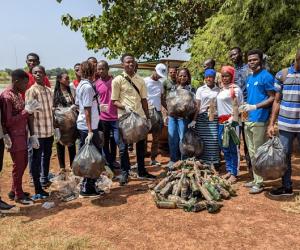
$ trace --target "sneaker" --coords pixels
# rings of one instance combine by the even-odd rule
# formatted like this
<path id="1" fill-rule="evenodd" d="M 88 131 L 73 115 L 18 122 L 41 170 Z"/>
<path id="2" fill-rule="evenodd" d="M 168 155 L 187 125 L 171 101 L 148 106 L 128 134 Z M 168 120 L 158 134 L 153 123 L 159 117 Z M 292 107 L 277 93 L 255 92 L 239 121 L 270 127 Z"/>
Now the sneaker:
<path id="1" fill-rule="evenodd" d="M 155 180 L 156 178 L 157 177 L 147 172 L 140 174 L 138 174 L 138 179 L 145 180 Z"/>
<path id="2" fill-rule="evenodd" d="M 43 189 L 40 193 L 42 196 L 49 197 L 49 193 L 44 190 Z"/>
<path id="3" fill-rule="evenodd" d="M 123 186 L 127 184 L 128 182 L 128 174 L 122 174 L 120 177 L 119 182 L 120 186 Z"/>
<path id="4" fill-rule="evenodd" d="M 0 199 L 0 213 L 4 213 L 3 214 L 7 213 L 11 213 L 15 207 L 14 205 L 10 205 Z"/>
<path id="5" fill-rule="evenodd" d="M 80 191 L 79 196 L 79 198 L 95 198 L 100 196 L 100 193 L 95 191 L 96 192 L 89 193 L 85 193 L 87 192 Z"/>
<path id="6" fill-rule="evenodd" d="M 160 164 L 159 162 L 155 160 L 151 160 L 150 162 L 150 166 L 161 166 L 161 162 Z"/>
<path id="7" fill-rule="evenodd" d="M 15 202 L 18 203 L 25 205 L 32 205 L 34 204 L 33 200 L 25 196 L 22 198 L 15 199 Z"/>
<path id="8" fill-rule="evenodd" d="M 31 197 L 31 198 L 33 201 L 40 200 L 48 198 L 48 196 L 44 196 L 41 194 L 36 194 Z"/>
<path id="9" fill-rule="evenodd" d="M 15 193 L 12 191 L 11 190 L 8 194 L 8 198 L 12 201 L 15 200 Z M 27 192 L 23 192 L 24 196 L 28 198 L 30 197 L 30 193 Z"/>
<path id="10" fill-rule="evenodd" d="M 247 188 L 251 188 L 256 184 L 252 181 L 245 183 L 243 186 Z"/>
<path id="11" fill-rule="evenodd" d="M 281 188 L 274 189 L 269 192 L 269 195 L 273 197 L 288 196 L 292 196 L 294 195 L 293 190 L 292 188 L 287 189 L 283 187 L 279 187 Z"/>
<path id="12" fill-rule="evenodd" d="M 261 186 L 257 185 L 253 185 L 249 192 L 249 194 L 258 194 L 260 193 L 265 189 Z"/>

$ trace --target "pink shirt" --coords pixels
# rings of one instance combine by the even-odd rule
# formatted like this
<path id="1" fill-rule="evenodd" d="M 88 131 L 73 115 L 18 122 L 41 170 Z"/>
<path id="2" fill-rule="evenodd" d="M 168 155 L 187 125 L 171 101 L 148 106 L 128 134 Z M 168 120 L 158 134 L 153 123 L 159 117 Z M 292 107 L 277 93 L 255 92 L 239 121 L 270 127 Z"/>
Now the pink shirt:
<path id="1" fill-rule="evenodd" d="M 100 104 L 108 104 L 108 111 L 106 112 L 101 112 L 100 116 L 100 120 L 109 121 L 114 121 L 118 120 L 117 111 L 117 109 L 113 104 L 111 100 L 112 84 L 112 78 L 111 78 L 107 81 L 103 81 L 105 80 L 98 79 L 95 84 L 98 95 L 99 93 L 99 98 Z"/>

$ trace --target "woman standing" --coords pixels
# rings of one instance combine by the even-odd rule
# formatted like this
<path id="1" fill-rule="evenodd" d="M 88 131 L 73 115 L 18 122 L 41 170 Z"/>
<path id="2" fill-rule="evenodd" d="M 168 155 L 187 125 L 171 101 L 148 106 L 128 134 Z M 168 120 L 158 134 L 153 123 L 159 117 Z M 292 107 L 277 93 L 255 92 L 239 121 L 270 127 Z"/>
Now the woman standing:
<path id="1" fill-rule="evenodd" d="M 168 169 L 172 169 L 174 163 L 180 159 L 179 145 L 182 140 L 186 130 L 189 121 L 187 117 L 178 117 L 168 116 L 168 139 L 170 155 L 170 161 L 168 164 Z M 193 93 L 195 93 L 195 89 L 191 86 L 191 75 L 188 69 L 187 68 L 183 68 L 179 70 L 178 69 L 177 78 L 177 84 L 176 88 L 168 93 L 170 94 L 177 89 L 185 89 Z"/>
<path id="2" fill-rule="evenodd" d="M 205 72 L 205 83 L 203 86 L 199 87 L 196 93 L 196 98 L 198 113 L 195 117 L 195 121 L 191 122 L 190 127 L 195 127 L 197 134 L 201 137 L 203 141 L 205 146 L 202 154 L 200 158 L 205 163 L 210 164 L 214 164 L 216 168 L 219 168 L 220 162 L 220 150 L 218 140 L 218 121 L 216 109 L 216 98 L 220 91 L 219 87 L 215 83 L 216 70 L 211 69 L 207 69 Z"/>
<path id="3" fill-rule="evenodd" d="M 224 147 L 223 139 L 225 138 L 224 134 L 225 126 L 229 128 L 234 127 L 237 135 L 238 135 L 238 106 L 243 103 L 243 95 L 241 90 L 238 86 L 233 83 L 234 79 L 234 68 L 230 66 L 223 66 L 221 71 L 222 81 L 222 90 L 217 97 L 217 104 L 219 127 L 219 140 L 220 146 L 224 154 L 225 161 L 226 165 L 226 169 L 227 173 L 223 177 L 227 179 L 232 183 L 236 183 L 237 179 L 239 160 L 239 154 L 238 145 L 233 141 L 232 137 L 229 137 L 229 144 Z"/>
<path id="4" fill-rule="evenodd" d="M 70 82 L 69 77 L 67 73 L 59 73 L 61 74 L 57 75 L 55 88 L 54 93 L 54 97 L 53 104 L 54 108 L 65 107 L 71 107 L 75 102 L 74 98 L 71 92 L 71 90 L 69 86 Z M 65 146 L 63 145 L 59 142 L 56 143 L 56 144 L 58 160 L 59 160 L 59 164 L 61 172 L 65 172 Z M 70 165 L 71 166 L 76 154 L 76 145 L 74 144 L 70 146 L 68 146 Z M 60 137 L 60 133 L 59 128 L 55 128 L 55 133 L 57 136 L 57 138 Z"/>

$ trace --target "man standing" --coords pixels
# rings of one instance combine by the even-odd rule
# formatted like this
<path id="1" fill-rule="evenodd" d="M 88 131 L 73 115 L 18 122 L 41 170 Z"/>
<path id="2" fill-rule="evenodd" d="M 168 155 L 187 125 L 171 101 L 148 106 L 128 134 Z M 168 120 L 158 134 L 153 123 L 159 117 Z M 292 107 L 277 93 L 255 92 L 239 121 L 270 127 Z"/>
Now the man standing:
<path id="1" fill-rule="evenodd" d="M 74 66 L 74 70 L 76 78 L 73 81 L 70 85 L 71 92 L 73 96 L 74 97 L 75 97 L 76 89 L 79 84 L 81 80 L 80 65 L 80 63 L 76 63 Z"/>
<path id="2" fill-rule="evenodd" d="M 167 77 L 167 69 L 165 65 L 160 63 L 156 65 L 155 70 L 150 77 L 145 78 L 144 80 L 147 88 L 149 113 L 150 117 L 157 124 L 152 124 L 151 132 L 152 134 L 151 157 L 150 165 L 159 165 L 161 164 L 155 160 L 158 154 L 159 140 L 161 135 L 163 124 L 163 119 L 161 111 L 162 104 L 166 108 L 166 104 L 163 95 L 163 85 L 159 79 Z"/>
<path id="3" fill-rule="evenodd" d="M 26 205 L 34 203 L 28 198 L 29 194 L 24 192 L 22 188 L 22 178 L 28 161 L 27 144 L 27 125 L 29 121 L 29 115 L 31 114 L 39 108 L 38 104 L 29 104 L 25 106 L 21 95 L 26 89 L 28 81 L 28 74 L 22 70 L 14 70 L 12 73 L 12 84 L 1 93 L 1 103 L 2 121 L 3 127 L 7 133 L 10 142 L 8 144 L 6 137 L 5 144 L 9 151 L 13 162 L 12 179 L 13 179 L 12 188 L 9 194 L 9 198 L 13 199 L 17 202 Z M 30 129 L 33 124 L 29 124 Z M 33 102 L 37 103 L 36 100 Z"/>
<path id="4" fill-rule="evenodd" d="M 81 78 L 82 78 L 76 90 L 76 103 L 79 107 L 79 114 L 77 120 L 77 128 L 79 132 L 80 138 L 80 147 L 82 147 L 87 143 L 93 143 L 100 153 L 102 152 L 101 142 L 98 131 L 99 116 L 98 107 L 98 102 L 97 100 L 98 96 L 93 85 L 93 81 L 95 74 L 95 68 L 93 64 L 88 61 L 83 61 L 80 66 Z M 100 195 L 100 193 L 96 191 L 95 184 L 96 180 L 94 179 L 84 177 L 80 192 L 80 197 L 84 198 L 89 197 L 96 197 Z"/>
<path id="5" fill-rule="evenodd" d="M 280 71 L 276 75 L 275 86 L 278 91 L 275 96 L 275 100 L 273 104 L 272 113 L 268 130 L 268 135 L 271 137 L 275 135 L 274 125 L 278 116 L 279 138 L 285 150 L 287 161 L 287 170 L 282 179 L 282 187 L 272 190 L 269 194 L 274 197 L 283 196 L 289 196 L 293 195 L 293 190 L 291 176 L 292 172 L 291 159 L 291 155 L 293 151 L 293 142 L 296 137 L 300 145 L 300 87 L 300 49 L 298 49 L 296 55 L 294 64 Z"/>
<path id="6" fill-rule="evenodd" d="M 124 54 L 121 59 L 123 65 L 124 71 L 122 75 L 120 75 L 113 79 L 112 84 L 112 94 L 111 98 L 114 104 L 118 109 L 118 116 L 120 117 L 127 112 L 133 111 L 137 113 L 142 117 L 147 117 L 149 123 L 150 121 L 147 100 L 147 91 L 144 80 L 139 76 L 135 72 L 136 62 L 134 56 L 130 54 Z M 120 185 L 125 185 L 128 181 L 128 176 L 130 168 L 129 156 L 128 151 L 128 147 L 123 141 L 120 136 L 119 148 L 120 152 L 122 174 L 120 180 Z M 141 179 L 154 179 L 155 177 L 147 172 L 145 168 L 145 164 L 144 160 L 145 156 L 145 140 L 142 140 L 136 143 L 136 148 L 138 168 L 138 177 Z"/>
<path id="7" fill-rule="evenodd" d="M 53 115 L 52 111 L 53 103 L 53 96 L 52 92 L 50 88 L 44 85 L 44 79 L 46 74 L 44 67 L 39 65 L 33 68 L 32 72 L 35 82 L 26 92 L 26 104 L 29 104 L 35 100 L 39 102 L 41 106 L 40 112 L 33 112 L 33 127 L 34 135 L 31 136 L 31 140 L 33 145 L 33 153 L 31 161 L 31 172 L 33 179 L 36 194 L 32 199 L 41 199 L 45 198 L 50 195 L 42 189 L 49 186 L 50 184 L 48 177 L 49 171 L 50 160 L 52 152 L 53 136 L 54 132 L 53 123 Z"/>
<path id="8" fill-rule="evenodd" d="M 171 90 L 174 90 L 176 87 L 177 81 L 176 83 L 177 71 L 176 67 L 169 67 L 168 70 L 168 79 L 167 79 L 163 82 L 163 86 L 164 92 L 163 90 L 164 98 L 165 100 Z"/>
<path id="9" fill-rule="evenodd" d="M 101 111 L 100 116 L 101 129 L 104 135 L 104 144 L 103 149 L 105 156 L 107 162 L 112 171 L 114 171 L 114 166 L 116 158 L 116 145 L 118 144 L 119 140 L 118 116 L 116 107 L 113 103 L 111 99 L 112 85 L 112 78 L 109 74 L 109 66 L 107 62 L 103 60 L 98 62 L 97 68 L 97 72 L 99 79 L 95 83 L 96 90 L 99 96 L 100 106 Z M 113 140 L 111 140 L 111 133 L 113 136 Z"/>
<path id="10" fill-rule="evenodd" d="M 251 74 L 251 72 L 248 66 L 248 64 L 243 63 L 243 54 L 240 48 L 238 47 L 233 47 L 229 53 L 229 57 L 232 62 L 234 65 L 235 70 L 234 81 L 235 84 L 240 87 L 243 93 L 243 100 L 247 100 L 247 90 L 246 81 L 247 77 Z M 246 123 L 242 122 L 242 126 L 240 126 L 240 132 L 242 133 L 242 137 L 244 142 L 244 152 L 248 168 L 252 175 L 252 169 L 251 162 L 246 142 L 244 128 Z"/>
<path id="11" fill-rule="evenodd" d="M 240 110 L 244 112 L 248 112 L 248 120 L 245 124 L 245 135 L 250 157 L 252 161 L 257 150 L 266 140 L 266 130 L 272 104 L 274 100 L 275 91 L 274 84 L 274 77 L 266 70 L 262 68 L 263 53 L 259 50 L 255 49 L 248 52 L 248 64 L 253 73 L 247 79 L 247 104 L 241 105 Z M 244 185 L 250 188 L 250 194 L 257 194 L 263 191 L 263 178 L 259 176 L 253 171 L 254 180 Z"/>

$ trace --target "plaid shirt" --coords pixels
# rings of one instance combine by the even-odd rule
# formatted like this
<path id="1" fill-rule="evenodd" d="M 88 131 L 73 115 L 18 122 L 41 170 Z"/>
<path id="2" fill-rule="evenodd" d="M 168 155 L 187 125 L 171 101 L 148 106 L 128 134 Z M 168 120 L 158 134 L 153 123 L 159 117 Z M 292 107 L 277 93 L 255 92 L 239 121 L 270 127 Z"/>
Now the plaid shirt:
<path id="1" fill-rule="evenodd" d="M 34 115 L 34 134 L 39 138 L 45 138 L 53 136 L 54 132 L 53 125 L 53 114 L 52 110 L 53 104 L 53 94 L 50 88 L 45 86 L 39 85 L 36 82 L 31 88 L 26 91 L 26 98 L 25 96 L 26 103 L 31 100 L 35 99 L 40 103 L 42 107 L 40 111 L 41 112 L 36 112 L 32 115 Z"/>

